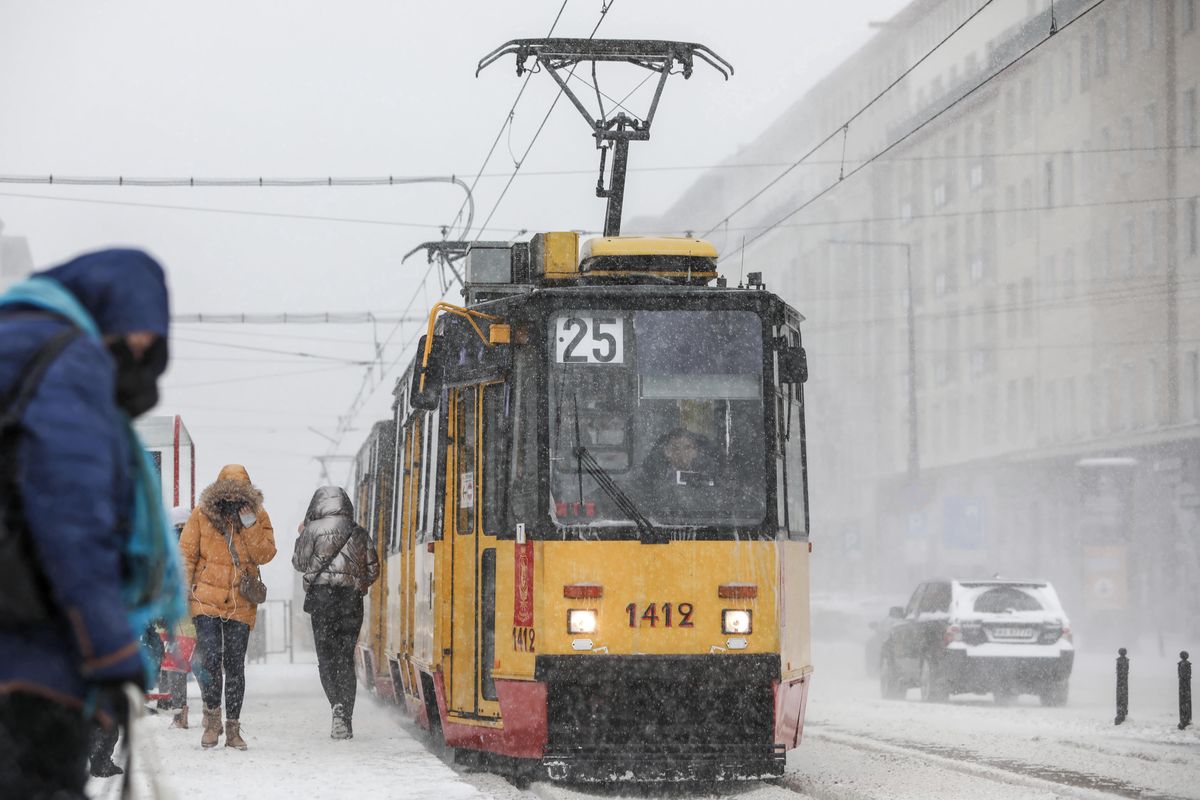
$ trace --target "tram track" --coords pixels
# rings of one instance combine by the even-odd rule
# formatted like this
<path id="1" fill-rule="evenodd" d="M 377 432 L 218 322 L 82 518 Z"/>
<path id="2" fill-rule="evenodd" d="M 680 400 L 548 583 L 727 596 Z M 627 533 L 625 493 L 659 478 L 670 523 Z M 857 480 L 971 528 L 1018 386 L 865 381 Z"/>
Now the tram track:
<path id="1" fill-rule="evenodd" d="M 914 760 L 943 771 L 1001 784 L 1064 796 L 1100 800 L 1104 798 L 1137 798 L 1141 800 L 1188 800 L 1183 796 L 1164 792 L 1110 776 L 1014 759 L 990 756 L 966 747 L 919 742 L 826 725 L 811 726 L 805 732 L 806 743 L 831 745 L 835 748 L 845 748 L 878 758 Z M 877 793 L 869 786 L 856 785 L 853 781 L 839 782 L 813 779 L 800 770 L 771 783 L 816 800 L 861 800 L 890 796 L 885 792 Z"/>

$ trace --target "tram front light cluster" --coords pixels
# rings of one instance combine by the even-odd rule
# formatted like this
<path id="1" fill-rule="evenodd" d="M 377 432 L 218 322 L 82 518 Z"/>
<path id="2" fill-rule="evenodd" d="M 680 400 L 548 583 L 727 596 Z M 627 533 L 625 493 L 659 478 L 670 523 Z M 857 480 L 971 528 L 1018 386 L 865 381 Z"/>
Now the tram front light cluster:
<path id="1" fill-rule="evenodd" d="M 568 612 L 568 633 L 573 634 L 587 634 L 594 633 L 597 628 L 597 615 L 595 610 L 589 609 L 570 609 Z"/>
<path id="2" fill-rule="evenodd" d="M 752 614 L 751 610 L 732 609 L 726 609 L 722 611 L 722 632 L 725 634 L 748 634 L 752 632 Z"/>

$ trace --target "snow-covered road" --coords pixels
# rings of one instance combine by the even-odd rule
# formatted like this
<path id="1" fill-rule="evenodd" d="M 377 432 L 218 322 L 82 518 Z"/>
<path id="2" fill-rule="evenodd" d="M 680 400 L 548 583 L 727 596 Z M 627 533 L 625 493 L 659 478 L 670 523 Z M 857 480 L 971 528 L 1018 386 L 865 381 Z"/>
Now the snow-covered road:
<path id="1" fill-rule="evenodd" d="M 632 786 L 603 789 L 537 783 L 523 791 L 497 775 L 448 766 L 427 746 L 423 735 L 393 709 L 376 704 L 360 693 L 353 741 L 330 741 L 328 711 L 313 663 L 250 665 L 243 723 L 249 751 L 201 750 L 199 729 L 169 730 L 167 716 L 149 717 L 143 724 L 162 764 L 161 774 L 177 798 L 214 797 L 224 800 L 275 800 L 279 798 L 353 798 L 357 800 L 404 798 L 536 798 L 558 800 L 621 796 L 681 798 L 730 794 L 744 800 L 810 797 L 828 800 L 966 798 L 976 799 L 1072 797 L 1200 798 L 1200 732 L 1176 730 L 1173 661 L 1134 654 L 1129 721 L 1119 727 L 1112 725 L 1112 663 L 1107 656 L 1081 654 L 1072 683 L 1072 700 L 1067 708 L 1043 708 L 1028 696 L 1009 707 L 996 707 L 988 697 L 957 698 L 945 704 L 879 700 L 877 685 L 863 673 L 861 648 L 854 643 L 815 643 L 817 667 L 803 746 L 789 755 L 787 776 L 778 782 L 729 785 L 707 791 L 694 788 L 656 789 Z M 115 797 L 117 779 L 93 781 L 91 788 L 96 797 Z M 201 706 L 193 683 L 192 709 Z"/>

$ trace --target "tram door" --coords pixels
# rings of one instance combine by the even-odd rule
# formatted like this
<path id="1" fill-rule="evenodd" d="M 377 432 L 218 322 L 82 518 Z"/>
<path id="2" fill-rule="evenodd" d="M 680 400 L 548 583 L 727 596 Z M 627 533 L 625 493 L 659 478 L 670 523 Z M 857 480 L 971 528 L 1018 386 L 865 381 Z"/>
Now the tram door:
<path id="1" fill-rule="evenodd" d="M 482 505 L 485 481 L 483 452 L 484 410 L 495 405 L 493 399 L 503 384 L 486 385 L 455 390 L 452 445 L 455 453 L 453 503 L 455 514 L 453 525 L 451 611 L 451 648 L 448 709 L 451 714 L 481 720 L 497 720 L 500 713 L 490 673 L 494 659 L 495 577 L 495 540 L 482 534 Z"/>

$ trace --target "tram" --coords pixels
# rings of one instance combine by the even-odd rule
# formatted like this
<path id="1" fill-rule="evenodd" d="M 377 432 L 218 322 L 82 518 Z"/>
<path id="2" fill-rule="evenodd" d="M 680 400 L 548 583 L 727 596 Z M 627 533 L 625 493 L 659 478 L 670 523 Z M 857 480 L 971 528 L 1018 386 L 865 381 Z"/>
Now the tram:
<path id="1" fill-rule="evenodd" d="M 510 41 L 480 62 L 481 69 L 504 53 L 516 53 L 519 74 L 533 58 L 584 109 L 559 71 L 588 60 L 636 64 L 659 72 L 659 88 L 646 119 L 589 117 L 598 146 L 613 146 L 612 170 L 604 235 L 583 241 L 575 232 L 541 232 L 525 242 L 430 242 L 442 258 L 458 244 L 465 304 L 436 303 L 413 360 L 396 385 L 393 418 L 376 424 L 355 465 L 358 514 L 378 546 L 383 577 L 371 589 L 356 657 L 360 679 L 378 695 L 402 706 L 454 754 L 498 757 L 524 775 L 561 780 L 716 780 L 780 775 L 787 750 L 799 745 L 811 672 L 809 601 L 810 546 L 803 385 L 808 375 L 798 312 L 765 289 L 757 272 L 736 288 L 717 274 L 717 249 L 696 238 L 620 236 L 620 216 L 629 141 L 645 139 L 667 74 L 689 75 L 696 58 L 729 75 L 733 68 L 702 45 L 665 41 L 548 39 Z"/>
<path id="2" fill-rule="evenodd" d="M 606 237 L 579 243 L 575 233 L 545 233 L 526 244 L 476 244 L 466 261 L 467 306 L 437 304 L 414 361 L 396 387 L 393 420 L 377 424 L 357 463 L 359 512 L 376 539 L 384 575 L 371 591 L 359 651 L 360 676 L 375 692 L 404 706 L 448 746 L 524 759 L 552 778 L 582 780 L 624 775 L 656 780 L 780 775 L 785 751 L 798 745 L 810 676 L 808 519 L 802 382 L 806 376 L 798 313 L 760 286 L 730 288 L 716 277 L 714 247 L 696 239 Z"/>

